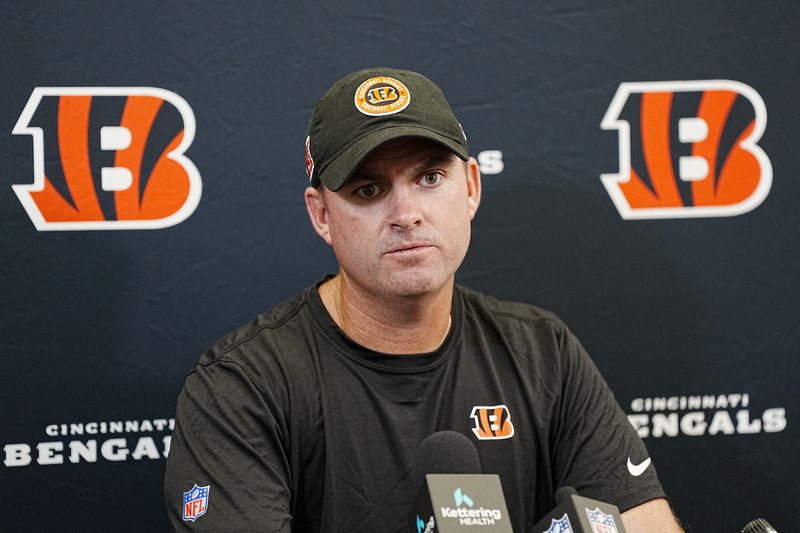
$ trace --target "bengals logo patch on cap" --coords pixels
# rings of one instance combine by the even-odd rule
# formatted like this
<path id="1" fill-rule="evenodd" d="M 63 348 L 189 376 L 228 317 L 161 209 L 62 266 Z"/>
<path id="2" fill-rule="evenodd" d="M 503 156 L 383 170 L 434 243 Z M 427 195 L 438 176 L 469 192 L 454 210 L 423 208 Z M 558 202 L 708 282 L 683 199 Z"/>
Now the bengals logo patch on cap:
<path id="1" fill-rule="evenodd" d="M 411 96 L 406 86 L 401 82 L 394 78 L 383 76 L 375 76 L 362 83 L 356 91 L 354 101 L 356 108 L 365 115 L 374 116 L 390 115 L 404 110 L 410 104 Z"/>

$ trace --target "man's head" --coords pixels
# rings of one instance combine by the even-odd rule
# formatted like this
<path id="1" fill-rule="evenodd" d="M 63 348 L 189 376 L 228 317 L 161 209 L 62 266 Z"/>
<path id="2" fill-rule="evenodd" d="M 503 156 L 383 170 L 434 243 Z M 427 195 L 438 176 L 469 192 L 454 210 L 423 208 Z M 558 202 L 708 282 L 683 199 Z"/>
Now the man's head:
<path id="1" fill-rule="evenodd" d="M 475 160 L 468 157 L 465 137 L 441 91 L 430 81 L 416 73 L 386 69 L 369 69 L 342 78 L 321 100 L 311 122 L 307 144 L 307 160 L 312 187 L 306 188 L 306 203 L 314 229 L 333 248 L 339 262 L 341 276 L 352 286 L 380 297 L 418 296 L 435 292 L 450 283 L 468 248 L 471 222 L 480 201 L 480 175 Z"/>

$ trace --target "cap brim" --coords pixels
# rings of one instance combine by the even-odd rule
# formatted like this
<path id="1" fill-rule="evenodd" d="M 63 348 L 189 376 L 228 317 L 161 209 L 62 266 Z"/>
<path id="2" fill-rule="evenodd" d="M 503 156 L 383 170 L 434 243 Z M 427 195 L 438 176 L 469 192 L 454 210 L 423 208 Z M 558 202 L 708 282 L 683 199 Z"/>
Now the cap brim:
<path id="1" fill-rule="evenodd" d="M 358 140 L 345 150 L 322 170 L 320 174 L 320 180 L 330 191 L 336 191 L 340 189 L 360 166 L 369 154 L 383 143 L 400 137 L 411 137 L 427 139 L 442 145 L 463 160 L 467 160 L 469 156 L 466 147 L 462 144 L 452 139 L 422 127 L 414 126 L 393 126 L 373 132 Z"/>

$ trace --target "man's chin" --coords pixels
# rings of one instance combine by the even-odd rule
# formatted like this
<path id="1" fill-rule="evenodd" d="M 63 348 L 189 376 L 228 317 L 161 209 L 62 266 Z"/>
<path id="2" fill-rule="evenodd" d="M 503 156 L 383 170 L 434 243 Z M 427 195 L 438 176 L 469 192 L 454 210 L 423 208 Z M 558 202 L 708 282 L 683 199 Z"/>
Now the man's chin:
<path id="1" fill-rule="evenodd" d="M 435 294 L 448 287 L 453 277 L 410 275 L 401 275 L 389 280 L 385 287 L 387 293 L 392 296 L 410 298 L 418 298 Z"/>

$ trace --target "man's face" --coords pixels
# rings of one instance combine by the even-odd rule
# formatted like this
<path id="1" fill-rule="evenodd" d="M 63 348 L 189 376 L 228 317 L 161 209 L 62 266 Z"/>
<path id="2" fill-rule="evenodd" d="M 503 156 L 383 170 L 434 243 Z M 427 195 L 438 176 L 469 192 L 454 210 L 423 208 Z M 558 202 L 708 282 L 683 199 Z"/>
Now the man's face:
<path id="1" fill-rule="evenodd" d="M 467 251 L 470 238 L 470 225 L 480 200 L 480 178 L 476 162 L 472 159 L 466 164 L 448 150 L 433 142 L 411 138 L 404 138 L 386 143 L 371 153 L 353 177 L 337 192 L 308 189 L 306 195 L 308 210 L 316 230 L 333 248 L 343 276 L 353 285 L 377 297 L 418 296 L 439 290 L 452 280 Z"/>

